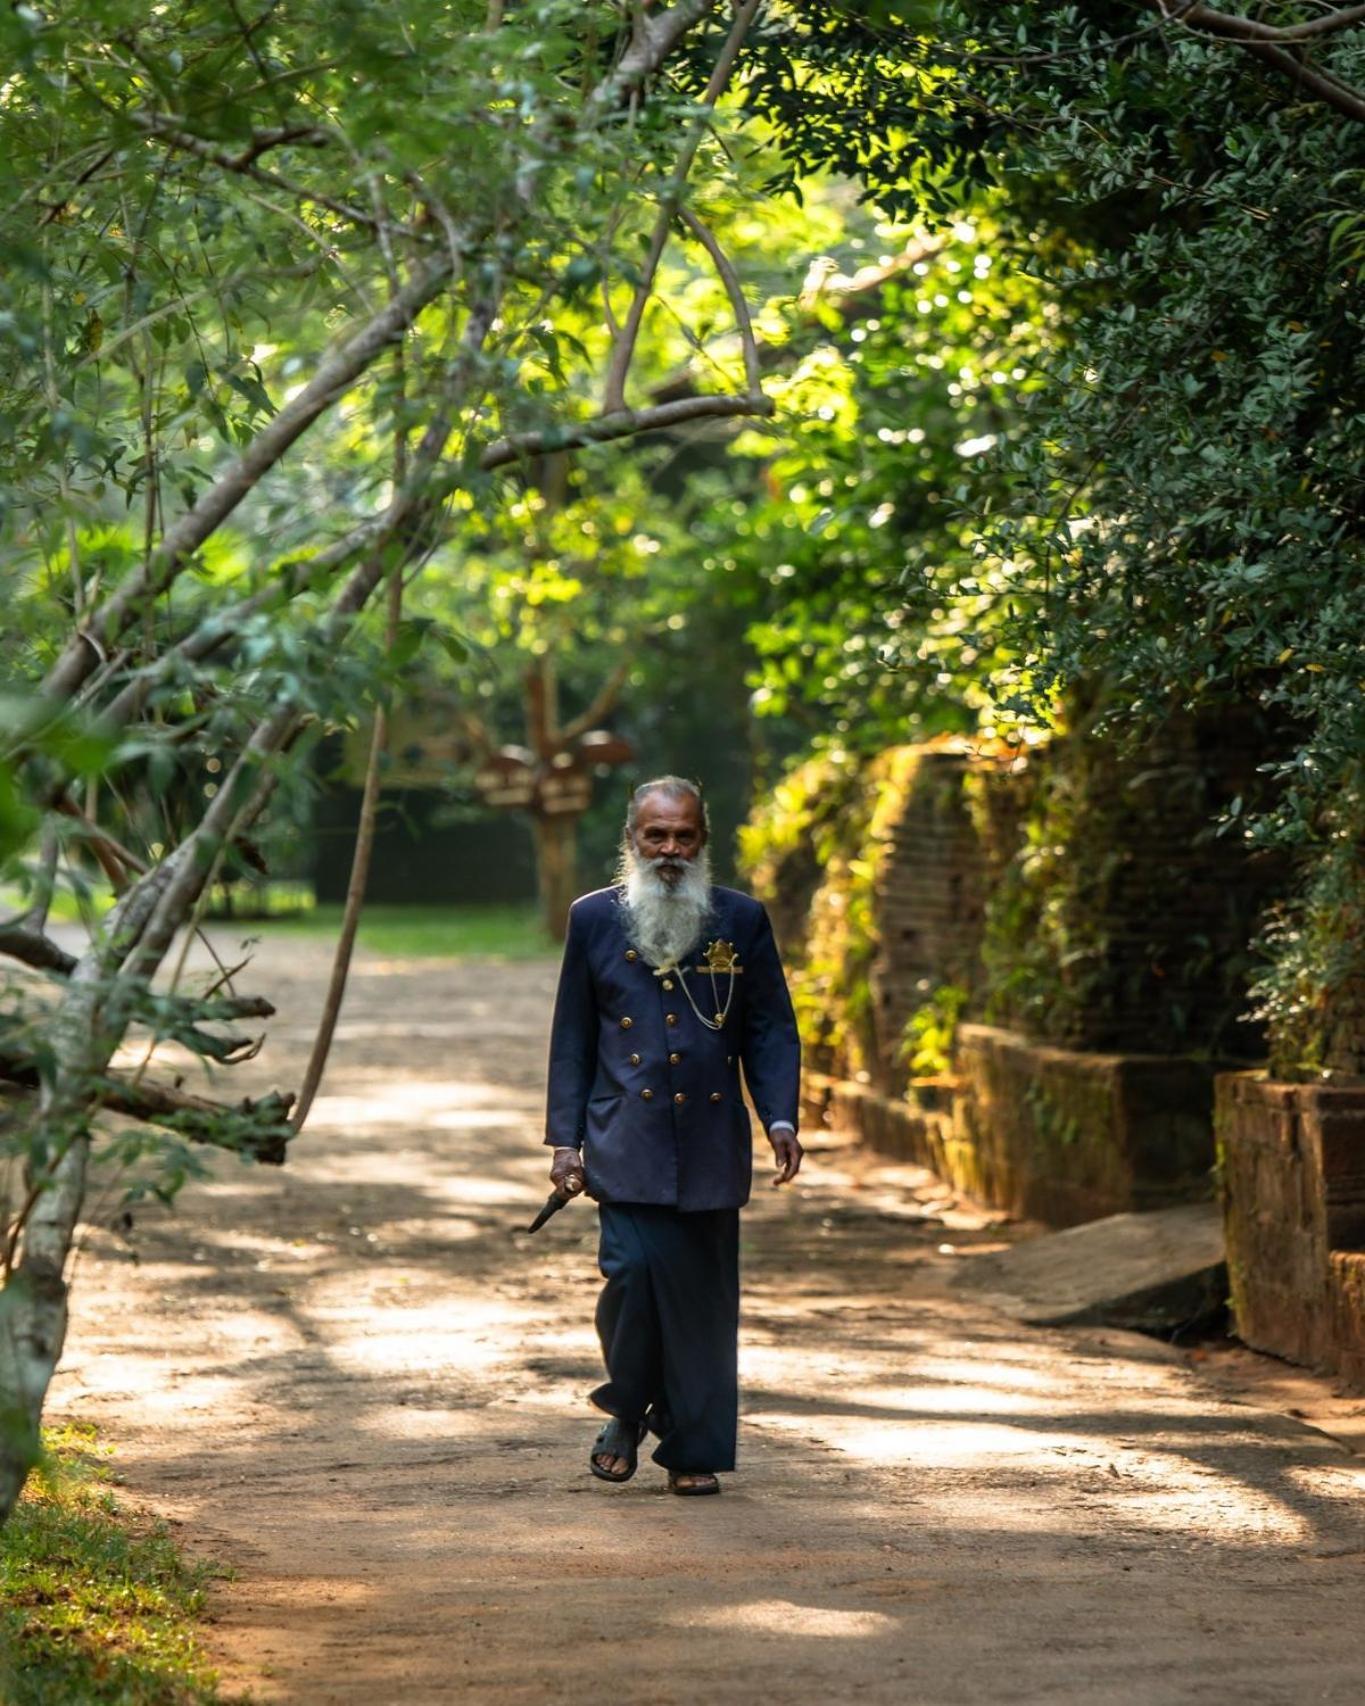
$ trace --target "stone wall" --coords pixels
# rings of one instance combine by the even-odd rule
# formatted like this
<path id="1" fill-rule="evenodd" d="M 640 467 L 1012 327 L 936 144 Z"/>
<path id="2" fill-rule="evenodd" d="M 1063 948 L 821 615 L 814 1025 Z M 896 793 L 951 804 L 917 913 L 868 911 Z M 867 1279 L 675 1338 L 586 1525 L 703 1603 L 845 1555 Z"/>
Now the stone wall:
<path id="1" fill-rule="evenodd" d="M 1064 1227 L 1118 1212 L 1154 1208 L 1213 1194 L 1212 1067 L 1186 1057 L 1103 1055 L 1039 1044 L 995 1027 L 972 1024 L 961 1027 L 955 1074 L 932 1083 L 918 1083 L 906 1098 L 884 1095 L 871 1086 L 808 1074 L 806 1121 L 853 1132 L 882 1152 L 929 1167 L 950 1184 L 1012 1214 Z"/>
<path id="2" fill-rule="evenodd" d="M 961 989 L 977 1008 L 985 999 L 982 945 L 987 900 L 994 873 L 989 849 L 978 830 L 967 786 L 969 776 L 980 777 L 1001 811 L 1017 817 L 1026 793 L 1026 763 L 1010 758 L 977 756 L 960 744 L 922 750 L 893 809 L 881 813 L 873 826 L 873 914 L 876 946 L 868 973 L 873 1034 L 871 1077 L 882 1089 L 903 1088 L 907 1079 L 905 1037 L 908 1021 L 946 985 Z"/>
<path id="3" fill-rule="evenodd" d="M 1227 707 L 1173 719 L 1145 749 L 1119 755 L 1110 744 L 1079 733 L 1057 742 L 1034 763 L 1035 781 L 1017 848 L 991 891 L 984 946 L 993 1019 L 1072 1048 L 1143 1053 L 1216 1052 L 1226 1057 L 1259 1058 L 1262 1038 L 1246 1015 L 1251 943 L 1262 909 L 1282 892 L 1285 875 L 1278 860 L 1248 853 L 1239 835 L 1214 833 L 1218 817 L 1234 801 L 1249 809 L 1267 787 L 1258 770 L 1270 749 L 1264 718 Z"/>
<path id="4" fill-rule="evenodd" d="M 1233 1311 L 1239 1335 L 1250 1345 L 1305 1365 L 1336 1371 L 1357 1384 L 1365 1383 L 1365 1087 L 1272 1083 L 1257 1073 L 1229 1073 L 1217 1079 L 1216 1119 Z"/>
<path id="5" fill-rule="evenodd" d="M 999 1207 L 1060 1225 L 1209 1192 L 1213 1153 L 1212 1084 L 1215 1068 L 1257 1058 L 1257 1034 L 1244 1021 L 1249 942 L 1260 907 L 1277 891 L 1279 873 L 1247 855 L 1239 837 L 1212 834 L 1215 812 L 1240 791 L 1252 800 L 1265 750 L 1255 720 L 1223 711 L 1173 721 L 1161 744 L 1125 758 L 1087 736 L 1011 750 L 953 738 L 887 750 L 868 762 L 831 754 L 795 770 L 753 818 L 747 850 L 755 890 L 770 904 L 788 961 L 810 1069 L 844 1088 L 822 1092 L 822 1109 L 894 1153 L 908 1154 Z"/>
<path id="6" fill-rule="evenodd" d="M 959 1031 L 957 1069 L 961 1084 L 956 1122 L 964 1146 L 972 1151 L 978 1193 L 1011 1211 L 1061 1226 L 1212 1194 L 1212 1127 L 1213 1071 L 1207 1063 L 1184 1056 L 1104 1054 L 1035 1043 L 1007 1030 L 972 1024 Z"/>

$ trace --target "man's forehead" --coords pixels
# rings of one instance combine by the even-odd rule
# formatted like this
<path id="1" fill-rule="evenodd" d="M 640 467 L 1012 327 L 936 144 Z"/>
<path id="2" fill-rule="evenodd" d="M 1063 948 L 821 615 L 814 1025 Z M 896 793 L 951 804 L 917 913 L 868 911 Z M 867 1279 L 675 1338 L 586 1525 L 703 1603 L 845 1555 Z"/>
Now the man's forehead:
<path id="1" fill-rule="evenodd" d="M 637 827 L 650 820 L 672 820 L 685 819 L 699 825 L 701 818 L 700 800 L 689 794 L 673 794 L 664 790 L 653 790 L 637 803 L 636 816 Z"/>

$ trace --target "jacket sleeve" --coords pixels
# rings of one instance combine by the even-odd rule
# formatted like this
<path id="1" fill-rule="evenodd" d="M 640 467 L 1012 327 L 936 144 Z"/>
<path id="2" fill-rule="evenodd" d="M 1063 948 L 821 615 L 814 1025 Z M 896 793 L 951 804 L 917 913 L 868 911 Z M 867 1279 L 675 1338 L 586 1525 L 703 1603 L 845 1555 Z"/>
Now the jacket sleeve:
<path id="1" fill-rule="evenodd" d="M 786 1122 L 796 1131 L 799 1121 L 800 1067 L 800 1041 L 794 1013 L 767 910 L 763 911 L 745 971 L 744 1027 L 741 1054 L 747 1088 L 766 1132 L 776 1120 Z"/>
<path id="2" fill-rule="evenodd" d="M 576 907 L 571 909 L 553 1017 L 547 1083 L 547 1115 L 545 1144 L 557 1147 L 580 1147 L 583 1139 L 587 1104 L 596 1073 L 599 1024 L 596 999 L 586 947 L 584 920 Z"/>

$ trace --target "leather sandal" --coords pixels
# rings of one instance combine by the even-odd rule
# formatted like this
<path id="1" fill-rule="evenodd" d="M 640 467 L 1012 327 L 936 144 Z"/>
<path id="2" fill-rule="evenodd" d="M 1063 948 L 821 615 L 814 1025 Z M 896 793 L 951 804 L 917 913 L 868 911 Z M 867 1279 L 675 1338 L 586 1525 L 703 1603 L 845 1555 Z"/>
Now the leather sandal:
<path id="1" fill-rule="evenodd" d="M 717 1476 L 709 1472 L 690 1472 L 669 1470 L 668 1475 L 668 1490 L 679 1496 L 706 1496 L 720 1493 L 721 1487 Z M 691 1484 L 684 1485 L 683 1481 Z"/>
<path id="2" fill-rule="evenodd" d="M 589 1460 L 590 1471 L 596 1478 L 615 1483 L 625 1483 L 636 1473 L 638 1459 L 638 1447 L 646 1431 L 644 1423 L 633 1423 L 613 1417 L 601 1429 L 591 1449 Z M 599 1455 L 626 1459 L 627 1469 L 613 1472 L 602 1467 L 596 1460 Z"/>

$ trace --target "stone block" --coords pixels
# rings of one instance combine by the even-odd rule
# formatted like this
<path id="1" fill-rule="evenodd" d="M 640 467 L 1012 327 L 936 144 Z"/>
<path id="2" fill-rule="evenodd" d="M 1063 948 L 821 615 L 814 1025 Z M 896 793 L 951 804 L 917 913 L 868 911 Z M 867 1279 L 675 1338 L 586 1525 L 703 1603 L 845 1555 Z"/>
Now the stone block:
<path id="1" fill-rule="evenodd" d="M 1350 1086 L 1274 1083 L 1255 1073 L 1227 1073 L 1217 1078 L 1216 1124 L 1233 1313 L 1239 1335 L 1250 1345 L 1307 1366 L 1336 1371 L 1355 1383 L 1365 1383 L 1365 1119 L 1365 1090 Z"/>
<path id="2" fill-rule="evenodd" d="M 1096 1054 L 1033 1043 L 1019 1034 L 986 1025 L 963 1025 L 958 1031 L 958 1070 L 962 1088 L 955 1109 L 955 1137 L 974 1148 L 982 1193 L 996 1206 L 1055 1225 L 1077 1224 L 1119 1212 L 1157 1207 L 1211 1193 L 1213 1067 L 1182 1056 Z"/>
<path id="3" fill-rule="evenodd" d="M 953 1281 L 1017 1320 L 1036 1325 L 1099 1323 L 1162 1334 L 1194 1326 L 1219 1314 L 1227 1297 L 1221 1216 L 1216 1203 L 1183 1204 L 1154 1212 L 1117 1214 L 962 1261 Z"/>
<path id="4" fill-rule="evenodd" d="M 1089 1055 L 1033 1042 L 993 1027 L 969 1025 L 959 1028 L 959 1073 L 926 1083 L 923 1098 L 886 1096 L 870 1085 L 807 1074 L 806 1120 L 855 1132 L 882 1153 L 931 1168 L 952 1186 L 1012 1214 L 1064 1227 L 1120 1212 L 1153 1208 L 1212 1194 L 1211 1067 L 1179 1057 Z"/>

